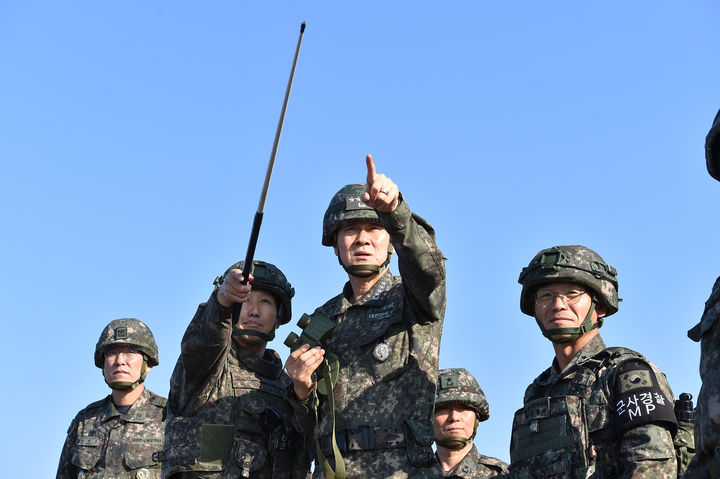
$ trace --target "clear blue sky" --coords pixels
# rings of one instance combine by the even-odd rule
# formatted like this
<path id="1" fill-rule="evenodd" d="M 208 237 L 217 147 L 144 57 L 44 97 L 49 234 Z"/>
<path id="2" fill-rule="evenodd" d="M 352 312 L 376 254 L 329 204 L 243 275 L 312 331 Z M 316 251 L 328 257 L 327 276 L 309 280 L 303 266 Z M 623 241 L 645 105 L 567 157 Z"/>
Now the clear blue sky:
<path id="1" fill-rule="evenodd" d="M 109 393 L 91 357 L 102 326 L 117 317 L 139 317 L 152 327 L 160 347 L 160 364 L 148 375 L 148 388 L 165 396 L 182 335 L 198 304 L 210 295 L 213 277 L 244 256 L 301 21 L 308 23 L 255 257 L 280 265 L 297 290 L 294 319 L 338 293 L 345 277 L 330 249 L 320 245 L 322 215 L 332 194 L 346 183 L 364 181 L 364 154 L 373 153 L 378 170 L 397 182 L 412 209 L 435 225 L 439 245 L 447 258 L 448 300 L 440 367 L 465 367 L 477 376 L 491 403 L 491 420 L 481 424 L 476 442 L 480 452 L 507 460 L 512 417 L 532 379 L 551 363 L 552 349 L 532 320 L 520 313 L 518 274 L 538 250 L 557 244 L 586 244 L 619 270 L 621 309 L 601 330 L 606 343 L 638 349 L 666 372 L 675 393 L 699 391 L 699 348 L 685 333 L 698 320 L 719 268 L 717 208 L 720 187 L 705 171 L 702 141 L 720 104 L 720 5 L 717 1 L 502 2 L 156 1 L 128 2 L 7 0 L 0 3 L 0 172 L 3 226 L 0 283 L 3 332 L 0 459 L 28 477 L 52 477 L 68 427 L 77 410 Z M 274 348 L 287 355 L 281 341 L 295 326 L 281 328 Z"/>

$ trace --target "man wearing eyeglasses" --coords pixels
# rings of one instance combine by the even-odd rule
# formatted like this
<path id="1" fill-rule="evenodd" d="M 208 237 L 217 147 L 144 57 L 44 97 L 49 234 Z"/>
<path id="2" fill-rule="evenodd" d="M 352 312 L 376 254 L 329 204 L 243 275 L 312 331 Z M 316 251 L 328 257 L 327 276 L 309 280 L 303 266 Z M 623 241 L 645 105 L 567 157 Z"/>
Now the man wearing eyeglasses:
<path id="1" fill-rule="evenodd" d="M 619 310 L 617 271 L 591 249 L 578 245 L 554 247 L 540 251 L 520 274 L 522 312 L 534 317 L 543 335 L 551 341 L 555 354 L 551 367 L 538 376 L 526 390 L 523 407 L 514 414 L 510 471 L 513 477 L 564 478 L 598 477 L 675 478 L 677 474 L 673 437 L 677 429 L 672 392 L 663 374 L 639 353 L 626 348 L 606 347 L 598 332 L 605 319 Z"/>
<path id="2" fill-rule="evenodd" d="M 71 424 L 61 456 L 57 473 L 57 479 L 87 479 L 103 477 L 148 479 L 160 477 L 160 465 L 157 453 L 163 449 L 164 435 L 164 411 L 167 400 L 146 389 L 144 383 L 147 373 L 159 363 L 158 348 L 150 329 L 145 323 L 133 318 L 124 318 L 112 321 L 103 330 L 95 349 L 94 360 L 96 366 L 102 370 L 103 377 L 113 392 L 104 399 L 91 404 L 79 412 Z"/>

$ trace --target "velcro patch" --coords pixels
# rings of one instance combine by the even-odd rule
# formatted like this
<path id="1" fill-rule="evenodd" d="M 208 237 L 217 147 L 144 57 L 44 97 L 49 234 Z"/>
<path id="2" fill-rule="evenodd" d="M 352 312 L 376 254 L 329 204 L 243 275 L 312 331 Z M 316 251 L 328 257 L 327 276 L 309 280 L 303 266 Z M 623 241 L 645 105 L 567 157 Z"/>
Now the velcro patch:
<path id="1" fill-rule="evenodd" d="M 615 412 L 617 425 L 624 431 L 649 423 L 665 423 L 673 432 L 677 427 L 677 422 L 671 398 L 666 397 L 659 385 L 657 376 L 650 366 L 646 361 L 636 358 L 624 361 L 617 367 L 612 402 Z"/>
<path id="2" fill-rule="evenodd" d="M 115 329 L 115 340 L 123 340 L 127 339 L 127 327 L 122 326 L 124 327 L 119 327 Z"/>
<path id="3" fill-rule="evenodd" d="M 457 388 L 458 384 L 455 377 L 451 376 L 443 376 L 440 378 L 440 382 L 439 387 L 442 389 Z"/>
<path id="4" fill-rule="evenodd" d="M 363 202 L 359 196 L 347 196 L 346 198 L 345 211 L 360 210 L 369 210 L 374 209 Z"/>
<path id="5" fill-rule="evenodd" d="M 99 446 L 101 442 L 100 438 L 96 437 L 92 437 L 87 436 L 83 437 L 79 437 L 76 443 L 80 446 L 90 446 L 95 447 Z"/>
<path id="6" fill-rule="evenodd" d="M 635 371 L 630 371 L 621 375 L 619 379 L 619 385 L 620 391 L 625 392 L 638 388 L 651 387 L 652 385 L 651 373 L 647 370 L 633 370 Z"/>
<path id="7" fill-rule="evenodd" d="M 162 444 L 164 439 L 163 437 L 139 437 L 135 436 L 130 438 L 130 444 L 142 444 L 149 445 L 158 444 Z"/>

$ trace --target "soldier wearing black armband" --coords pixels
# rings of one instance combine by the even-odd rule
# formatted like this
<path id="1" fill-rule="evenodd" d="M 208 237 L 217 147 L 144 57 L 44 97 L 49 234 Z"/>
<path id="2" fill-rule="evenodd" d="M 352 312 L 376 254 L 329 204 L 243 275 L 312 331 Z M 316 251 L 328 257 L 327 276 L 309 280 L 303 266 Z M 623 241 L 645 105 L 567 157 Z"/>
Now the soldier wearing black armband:
<path id="1" fill-rule="evenodd" d="M 598 332 L 605 319 L 619 310 L 617 271 L 595 252 L 583 246 L 556 246 L 539 252 L 520 274 L 522 312 L 534 317 L 544 336 L 552 342 L 555 354 L 551 367 L 538 376 L 526 390 L 523 407 L 514 414 L 510 471 L 513 477 L 560 478 L 676 478 L 677 474 L 673 437 L 677 429 L 672 392 L 665 377 L 655 365 L 636 352 L 626 348 L 606 347 Z"/>

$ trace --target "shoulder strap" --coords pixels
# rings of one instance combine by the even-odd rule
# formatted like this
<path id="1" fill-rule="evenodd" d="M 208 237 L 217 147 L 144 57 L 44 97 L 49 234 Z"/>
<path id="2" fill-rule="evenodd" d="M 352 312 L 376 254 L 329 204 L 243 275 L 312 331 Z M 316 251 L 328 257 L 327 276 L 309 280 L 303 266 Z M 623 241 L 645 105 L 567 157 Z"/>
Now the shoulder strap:
<path id="1" fill-rule="evenodd" d="M 583 366 L 588 368 L 596 374 L 601 368 L 609 364 L 618 364 L 630 358 L 640 358 L 645 360 L 645 357 L 639 353 L 631 349 L 623 347 L 608 347 L 587 360 L 583 364 Z"/>

